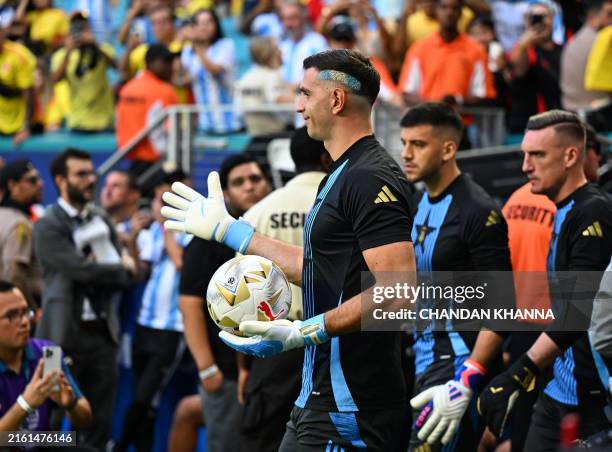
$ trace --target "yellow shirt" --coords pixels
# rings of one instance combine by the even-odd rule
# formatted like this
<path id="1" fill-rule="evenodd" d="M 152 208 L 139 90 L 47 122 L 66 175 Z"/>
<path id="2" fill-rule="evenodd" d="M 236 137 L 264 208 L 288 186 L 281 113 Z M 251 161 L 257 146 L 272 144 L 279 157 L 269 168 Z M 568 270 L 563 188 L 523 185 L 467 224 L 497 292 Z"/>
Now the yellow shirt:
<path id="1" fill-rule="evenodd" d="M 146 67 L 145 57 L 149 46 L 148 44 L 140 44 L 130 53 L 129 58 L 129 63 L 130 75 L 133 76 L 138 72 L 144 70 Z M 173 41 L 169 46 L 169 50 L 174 53 L 179 53 L 182 49 L 182 44 L 178 41 Z"/>
<path id="2" fill-rule="evenodd" d="M 255 227 L 257 231 L 269 237 L 299 246 L 303 246 L 303 230 L 306 217 L 314 202 L 319 185 L 326 174 L 322 172 L 307 172 L 296 176 L 283 187 L 276 190 L 252 207 L 242 217 Z M 288 317 L 292 320 L 303 318 L 302 297 L 301 288 L 292 283 L 292 303 Z"/>
<path id="3" fill-rule="evenodd" d="M 406 30 L 408 37 L 408 43 L 411 44 L 428 36 L 439 29 L 439 25 L 438 20 L 428 17 L 422 9 L 419 9 L 408 18 L 406 25 Z M 464 6 L 459 20 L 458 27 L 460 32 L 465 32 L 469 24 L 474 17 L 474 14 L 468 7 Z"/>
<path id="4" fill-rule="evenodd" d="M 210 0 L 190 0 L 186 5 L 176 6 L 175 13 L 176 17 L 183 20 L 191 18 L 196 12 L 202 9 L 209 9 L 214 6 L 214 2 Z"/>
<path id="5" fill-rule="evenodd" d="M 44 10 L 36 10 L 32 11 L 27 14 L 27 19 L 30 26 L 30 38 L 35 41 L 42 41 L 47 45 L 60 44 L 62 39 L 69 33 L 69 19 L 66 13 L 62 9 L 49 8 Z"/>
<path id="6" fill-rule="evenodd" d="M 7 40 L 2 45 L 0 49 L 0 83 L 9 88 L 16 88 L 21 90 L 25 90 L 32 87 L 34 82 L 34 72 L 36 65 L 36 60 L 33 54 L 23 45 Z M 13 134 L 21 130 L 24 125 L 26 110 L 25 95 L 7 98 L 0 95 L 0 133 L 8 135 Z"/>
<path id="7" fill-rule="evenodd" d="M 114 110 L 114 102 L 112 90 L 107 78 L 106 72 L 108 67 L 107 60 L 100 55 L 96 64 L 93 68 L 84 70 L 83 74 L 79 77 L 76 73 L 80 58 L 81 50 L 75 49 L 70 54 L 65 77 L 70 93 L 70 109 L 67 122 L 68 128 L 95 131 L 109 128 L 113 124 Z M 66 51 L 63 47 L 53 54 L 51 61 L 52 72 L 61 65 Z M 103 43 L 100 47 L 103 52 L 110 56 L 113 56 L 113 48 L 109 45 Z M 87 66 L 87 63 L 91 61 L 91 57 L 87 54 L 84 59 L 83 66 Z"/>

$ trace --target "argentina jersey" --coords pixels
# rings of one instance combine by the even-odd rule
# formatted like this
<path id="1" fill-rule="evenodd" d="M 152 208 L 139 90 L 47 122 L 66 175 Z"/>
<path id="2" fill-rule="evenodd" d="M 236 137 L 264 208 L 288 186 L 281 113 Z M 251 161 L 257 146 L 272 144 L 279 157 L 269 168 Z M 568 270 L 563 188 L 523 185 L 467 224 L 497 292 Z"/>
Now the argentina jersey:
<path id="1" fill-rule="evenodd" d="M 304 230 L 304 247 L 302 281 L 304 319 L 309 318 L 332 309 L 362 292 L 362 272 L 369 272 L 362 253 L 366 250 L 397 242 L 410 241 L 411 188 L 400 169 L 372 135 L 356 141 L 331 167 L 330 172 L 321 183 L 314 204 L 307 217 Z M 405 406 L 405 387 L 401 361 L 400 341 L 401 332 L 356 332 L 332 338 L 329 342 L 305 349 L 301 390 L 296 403 L 297 407 L 323 411 L 352 412 Z"/>
<path id="2" fill-rule="evenodd" d="M 562 274 L 557 272 L 577 271 L 604 272 L 612 255 L 612 205 L 606 196 L 594 185 L 586 184 L 557 205 L 547 260 L 547 268 L 552 306 L 556 317 L 561 317 L 567 308 L 573 294 L 562 284 Z M 558 402 L 573 406 L 581 405 L 585 397 L 605 397 L 609 374 L 600 354 L 593 349 L 586 332 L 581 332 L 576 340 L 563 354 L 555 360 L 553 367 L 553 378 L 545 389 L 545 394 Z M 594 299 L 597 287 L 592 287 L 592 293 L 580 295 L 580 298 Z"/>
<path id="3" fill-rule="evenodd" d="M 142 230 L 138 237 L 138 243 L 141 260 L 150 264 L 150 276 L 145 288 L 137 321 L 138 324 L 149 328 L 182 332 L 184 330 L 182 316 L 179 309 L 178 298 L 179 273 L 165 250 L 164 237 L 164 230 L 162 224 L 155 221 L 148 230 Z M 175 238 L 177 242 L 182 248 L 186 247 L 193 237 L 193 235 L 176 233 Z"/>
<path id="4" fill-rule="evenodd" d="M 281 69 L 281 75 L 286 82 L 292 84 L 299 84 L 303 76 L 303 60 L 310 56 L 328 49 L 327 43 L 324 37 L 318 33 L 308 31 L 300 40 L 296 42 L 292 38 L 288 37 L 282 40 L 279 45 L 282 55 L 283 63 Z"/>
<path id="5" fill-rule="evenodd" d="M 212 75 L 204 67 L 194 48 L 190 45 L 185 47 L 181 54 L 181 63 L 191 76 L 192 80 L 192 90 L 197 104 L 208 107 L 213 107 L 222 105 L 229 106 L 233 105 L 233 96 L 234 72 L 236 63 L 234 42 L 227 38 L 221 38 L 209 47 L 206 51 L 207 58 L 212 62 L 223 67 L 223 72 L 219 75 Z M 198 124 L 200 130 L 211 133 L 227 133 L 236 131 L 242 128 L 238 113 L 232 109 L 221 111 L 210 111 L 200 114 Z"/>
<path id="6" fill-rule="evenodd" d="M 499 208 L 486 192 L 466 175 L 461 174 L 440 194 L 432 198 L 426 193 L 422 196 L 417 208 L 411 232 L 419 278 L 427 278 L 432 272 L 441 271 L 461 272 L 479 270 L 511 271 L 511 266 L 507 235 L 507 226 Z M 449 320 L 433 329 L 433 324 L 419 325 L 419 330 L 415 334 L 415 370 L 417 375 L 423 374 L 433 363 L 442 360 L 454 360 L 457 367 L 468 357 L 475 342 L 477 332 L 459 332 L 454 330 L 453 321 Z M 425 308 L 430 304 L 431 300 L 418 299 L 417 309 Z"/>

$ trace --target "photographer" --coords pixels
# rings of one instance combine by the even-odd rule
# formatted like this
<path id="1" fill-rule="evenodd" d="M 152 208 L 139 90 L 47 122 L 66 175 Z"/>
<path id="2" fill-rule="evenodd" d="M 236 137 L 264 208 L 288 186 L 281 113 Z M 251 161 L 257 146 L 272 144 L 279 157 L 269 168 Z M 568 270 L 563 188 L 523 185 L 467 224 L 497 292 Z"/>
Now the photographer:
<path id="1" fill-rule="evenodd" d="M 13 284 L 0 279 L 0 431 L 15 431 L 23 428 L 34 431 L 46 431 L 51 430 L 50 420 L 53 404 L 64 409 L 71 423 L 78 427 L 86 426 L 91 420 L 91 409 L 88 401 L 81 393 L 67 367 L 64 363 L 61 372 L 54 371 L 43 376 L 43 346 L 52 345 L 52 342 L 29 338 L 31 312 L 23 295 Z M 53 387 L 59 384 L 59 390 L 53 391 Z"/>
<path id="2" fill-rule="evenodd" d="M 530 116 L 549 110 L 561 108 L 561 92 L 559 82 L 561 52 L 562 48 L 552 40 L 553 24 L 553 13 L 545 4 L 537 3 L 530 6 L 526 17 L 527 27 L 524 33 L 510 54 L 510 59 L 512 78 L 510 85 L 510 97 L 513 101 L 508 125 L 510 133 L 522 133 Z"/>
<path id="3" fill-rule="evenodd" d="M 52 80 L 54 84 L 66 78 L 69 87 L 71 103 L 68 115 L 68 128 L 74 131 L 85 132 L 96 132 L 108 129 L 112 126 L 114 112 L 113 95 L 107 76 L 107 70 L 109 66 L 115 68 L 116 64 L 112 56 L 114 51 L 111 46 L 104 44 L 98 45 L 93 36 L 86 17 L 81 13 L 76 12 L 72 16 L 70 22 L 70 32 L 65 41 L 64 47 L 54 53 L 51 60 Z"/>

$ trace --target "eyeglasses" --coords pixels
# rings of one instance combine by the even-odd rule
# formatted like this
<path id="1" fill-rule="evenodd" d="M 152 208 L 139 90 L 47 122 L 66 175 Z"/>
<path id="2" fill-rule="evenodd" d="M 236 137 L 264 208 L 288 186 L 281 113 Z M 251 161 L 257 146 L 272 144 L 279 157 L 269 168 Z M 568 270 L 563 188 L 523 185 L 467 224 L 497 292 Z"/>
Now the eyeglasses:
<path id="1" fill-rule="evenodd" d="M 34 316 L 34 311 L 28 308 L 18 309 L 9 310 L 7 313 L 0 317 L 0 319 L 7 319 L 11 324 L 15 325 L 19 323 L 23 318 L 27 316 L 28 320 L 31 320 Z"/>

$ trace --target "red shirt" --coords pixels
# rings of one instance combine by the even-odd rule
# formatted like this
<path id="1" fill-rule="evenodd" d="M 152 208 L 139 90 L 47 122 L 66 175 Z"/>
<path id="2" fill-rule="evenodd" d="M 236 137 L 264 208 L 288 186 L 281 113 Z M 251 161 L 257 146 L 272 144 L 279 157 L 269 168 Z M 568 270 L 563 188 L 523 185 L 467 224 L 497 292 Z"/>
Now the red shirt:
<path id="1" fill-rule="evenodd" d="M 119 98 L 116 108 L 116 134 L 118 146 L 122 147 L 127 143 L 160 113 L 164 108 L 179 103 L 173 85 L 160 79 L 150 72 L 145 70 L 124 85 L 119 94 Z M 145 137 L 135 149 L 128 154 L 127 158 L 133 160 L 151 162 L 159 160 L 160 156 L 149 139 Z"/>

